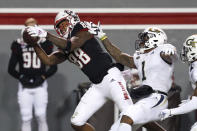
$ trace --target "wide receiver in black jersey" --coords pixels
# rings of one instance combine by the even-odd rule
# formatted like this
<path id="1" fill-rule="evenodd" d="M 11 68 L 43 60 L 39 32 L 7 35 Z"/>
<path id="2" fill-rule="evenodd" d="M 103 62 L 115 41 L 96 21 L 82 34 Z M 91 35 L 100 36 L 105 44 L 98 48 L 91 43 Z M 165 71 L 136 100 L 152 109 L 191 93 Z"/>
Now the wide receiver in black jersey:
<path id="1" fill-rule="evenodd" d="M 16 40 L 12 42 L 11 49 L 12 53 L 9 62 L 8 69 L 8 73 L 15 78 L 19 80 L 18 88 L 18 101 L 22 118 L 22 127 L 21 131 L 30 131 L 31 129 L 31 124 L 33 108 L 34 108 L 35 112 L 35 116 L 37 117 L 39 127 L 39 131 L 48 131 L 48 128 L 46 118 L 46 112 L 48 100 L 48 94 L 47 89 L 48 85 L 46 79 L 54 74 L 57 70 L 57 65 L 50 66 L 48 67 L 40 61 L 35 52 L 33 47 L 27 44 L 23 41 L 23 38 L 19 38 Z M 47 54 L 50 54 L 53 50 L 53 46 L 51 42 L 47 40 L 41 39 L 39 43 L 42 48 L 44 49 Z M 30 23 L 34 25 L 36 21 L 35 19 L 31 18 L 30 18 L 26 20 L 27 25 L 30 25 Z"/>
<path id="2" fill-rule="evenodd" d="M 53 42 L 60 50 L 51 54 L 52 55 L 47 55 L 38 44 L 32 44 L 37 54 L 43 63 L 50 65 L 58 64 L 68 59 L 71 62 L 77 65 L 87 76 L 92 83 L 93 83 L 91 87 L 85 94 L 82 98 L 77 107 L 71 119 L 72 127 L 77 131 L 93 131 L 95 130 L 87 121 L 97 110 L 103 106 L 105 102 L 109 99 L 113 100 L 117 105 L 121 111 L 129 106 L 132 102 L 130 98 L 126 89 L 126 83 L 120 71 L 112 61 L 112 59 L 108 53 L 104 52 L 96 39 L 89 33 L 85 22 L 80 21 L 79 16 L 70 10 L 66 10 L 57 14 L 55 20 L 55 28 L 57 32 L 61 37 L 61 38 L 49 33 L 38 27 L 28 27 L 27 30 L 32 37 L 43 37 Z"/>

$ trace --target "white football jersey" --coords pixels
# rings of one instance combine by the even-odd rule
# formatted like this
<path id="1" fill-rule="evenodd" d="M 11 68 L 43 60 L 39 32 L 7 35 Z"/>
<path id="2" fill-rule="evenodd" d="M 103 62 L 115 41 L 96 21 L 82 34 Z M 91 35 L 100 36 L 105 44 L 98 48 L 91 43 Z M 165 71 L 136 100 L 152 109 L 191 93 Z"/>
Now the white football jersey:
<path id="1" fill-rule="evenodd" d="M 134 61 L 136 66 L 138 70 L 140 79 L 141 79 L 142 85 L 146 85 L 150 86 L 155 90 L 157 90 L 162 91 L 167 93 L 171 87 L 174 65 L 173 63 L 171 64 L 166 63 L 161 57 L 160 54 L 162 50 L 162 48 L 165 48 L 165 45 L 161 45 L 151 51 L 147 53 L 142 54 L 138 53 L 139 52 L 134 53 Z"/>
<path id="2" fill-rule="evenodd" d="M 197 61 L 194 61 L 194 62 L 190 64 L 189 69 L 189 77 L 192 84 L 193 89 L 195 89 L 196 85 L 195 87 L 196 84 L 195 84 L 197 81 Z"/>

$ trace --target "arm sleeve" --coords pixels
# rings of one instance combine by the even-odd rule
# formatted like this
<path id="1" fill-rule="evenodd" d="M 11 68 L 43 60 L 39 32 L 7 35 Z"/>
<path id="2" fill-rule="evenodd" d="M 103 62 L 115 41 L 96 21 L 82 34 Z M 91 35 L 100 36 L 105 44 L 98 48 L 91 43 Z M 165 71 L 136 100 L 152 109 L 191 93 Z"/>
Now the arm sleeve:
<path id="1" fill-rule="evenodd" d="M 47 71 L 43 74 L 46 78 L 48 78 L 57 72 L 57 65 L 52 65 L 54 66 L 50 66 Z"/>
<path id="2" fill-rule="evenodd" d="M 170 109 L 171 113 L 171 115 L 178 115 L 187 113 L 192 111 L 196 109 L 197 109 L 197 97 L 196 96 L 192 96 L 192 99 L 187 102 L 176 108 Z"/>
<path id="3" fill-rule="evenodd" d="M 19 71 L 16 70 L 16 66 L 18 62 L 18 60 L 17 49 L 15 45 L 17 44 L 13 42 L 11 48 L 12 51 L 10 59 L 8 65 L 8 73 L 12 76 L 17 79 L 19 79 L 20 75 Z"/>
<path id="4" fill-rule="evenodd" d="M 193 80 L 193 81 L 197 82 L 197 68 L 196 70 L 195 66 L 193 70 L 195 71 L 193 71 L 191 76 Z"/>

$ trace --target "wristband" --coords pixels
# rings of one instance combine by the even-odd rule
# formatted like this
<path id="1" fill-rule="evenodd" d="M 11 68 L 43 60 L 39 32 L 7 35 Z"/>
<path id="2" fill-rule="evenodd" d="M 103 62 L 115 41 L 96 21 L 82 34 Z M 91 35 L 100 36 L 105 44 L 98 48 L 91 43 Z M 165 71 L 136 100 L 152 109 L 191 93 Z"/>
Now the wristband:
<path id="1" fill-rule="evenodd" d="M 67 40 L 67 44 L 65 49 L 63 49 L 64 52 L 67 56 L 70 52 L 71 48 L 71 44 L 72 44 L 70 40 Z"/>
<path id="2" fill-rule="evenodd" d="M 102 41 L 106 39 L 107 38 L 108 38 L 106 35 L 100 38 L 101 42 Z"/>

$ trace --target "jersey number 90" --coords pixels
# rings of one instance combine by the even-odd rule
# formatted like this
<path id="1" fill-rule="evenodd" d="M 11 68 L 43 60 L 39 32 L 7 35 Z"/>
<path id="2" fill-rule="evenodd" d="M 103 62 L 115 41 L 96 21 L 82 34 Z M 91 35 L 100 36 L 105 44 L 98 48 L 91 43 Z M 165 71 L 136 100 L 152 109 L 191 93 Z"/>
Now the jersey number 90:
<path id="1" fill-rule="evenodd" d="M 41 62 L 39 58 L 37 56 L 35 52 L 24 52 L 23 55 L 23 62 L 24 60 L 23 67 L 26 68 L 36 68 L 37 69 L 41 67 Z"/>

